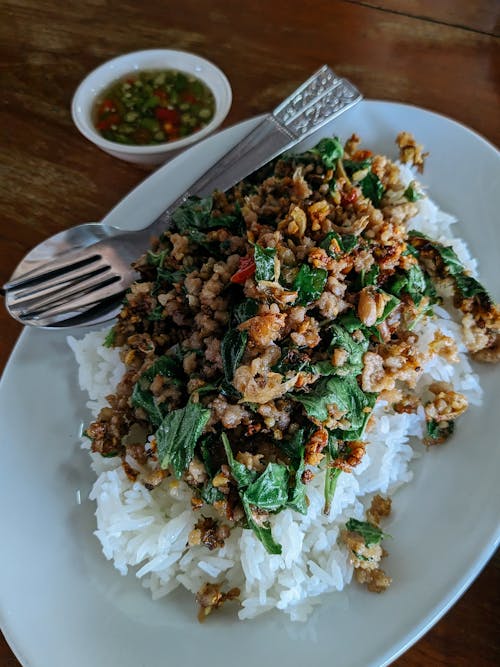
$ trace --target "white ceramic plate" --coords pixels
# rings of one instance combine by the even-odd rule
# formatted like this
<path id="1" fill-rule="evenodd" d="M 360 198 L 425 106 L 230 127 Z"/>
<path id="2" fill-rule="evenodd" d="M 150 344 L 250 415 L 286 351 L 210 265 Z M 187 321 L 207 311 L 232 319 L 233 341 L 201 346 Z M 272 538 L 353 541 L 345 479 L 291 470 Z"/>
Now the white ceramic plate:
<path id="1" fill-rule="evenodd" d="M 380 667 L 394 659 L 435 623 L 477 575 L 497 545 L 499 533 L 499 470 L 497 378 L 493 367 L 478 367 L 485 393 L 482 409 L 472 408 L 461 421 L 457 434 L 449 444 L 425 453 L 415 465 L 415 480 L 395 496 L 394 515 L 387 530 L 393 535 L 386 567 L 395 582 L 383 596 L 372 595 L 356 586 L 327 598 L 306 624 L 293 624 L 276 613 L 253 621 L 237 622 L 231 604 L 202 625 L 197 623 L 194 601 L 189 594 L 177 593 L 154 603 L 132 574 L 124 579 L 101 554 L 94 530 L 93 504 L 86 499 L 93 481 L 86 454 L 78 448 L 78 434 L 87 417 L 85 398 L 77 388 L 76 369 L 62 331 L 24 330 L 0 383 L 1 460 L 0 473 L 0 518 L 2 546 L 0 552 L 0 622 L 10 644 L 25 667 L 151 667 L 173 665 L 213 667 L 221 661 L 246 667 L 258 664 L 282 664 L 291 667 L 333 664 L 343 667 Z M 481 262 L 481 278 L 498 298 L 498 212 L 500 208 L 500 161 L 498 151 L 472 131 L 441 116 L 413 107 L 383 102 L 366 101 L 339 119 L 328 129 L 344 138 L 356 130 L 369 146 L 395 156 L 394 137 L 402 129 L 410 130 L 431 152 L 423 180 L 436 202 L 461 219 L 459 230 Z M 110 214 L 106 221 L 123 227 L 142 226 L 155 217 L 203 168 L 253 124 L 253 119 L 200 143 L 149 177 Z"/>

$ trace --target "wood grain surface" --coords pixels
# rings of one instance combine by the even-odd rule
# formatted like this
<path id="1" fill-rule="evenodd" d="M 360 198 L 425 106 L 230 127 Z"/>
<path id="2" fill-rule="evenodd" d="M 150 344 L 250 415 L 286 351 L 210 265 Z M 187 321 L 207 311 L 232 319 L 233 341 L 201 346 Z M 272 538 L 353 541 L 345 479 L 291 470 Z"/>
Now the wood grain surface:
<path id="1" fill-rule="evenodd" d="M 500 145 L 500 3 L 496 0 L 318 0 L 308 3 L 303 0 L 252 0 L 242 3 L 225 0 L 141 1 L 92 0 L 85 2 L 54 0 L 0 0 L 0 284 L 7 280 L 24 254 L 42 239 L 80 222 L 97 221 L 148 173 L 143 169 L 107 156 L 83 138 L 74 127 L 70 114 L 70 100 L 80 80 L 94 67 L 116 55 L 143 48 L 174 48 L 192 51 L 213 61 L 225 71 L 233 87 L 233 104 L 225 126 L 270 109 L 323 62 L 353 81 L 367 97 L 410 103 L 442 113 L 464 123 L 496 145 Z M 499 623 L 500 558 L 496 554 L 472 586 L 436 626 L 394 663 L 399 667 L 488 667 L 500 664 Z M 0 370 L 4 367 L 21 329 L 0 304 Z M 19 665 L 3 637 L 0 641 L 0 667 L 15 667 Z"/>

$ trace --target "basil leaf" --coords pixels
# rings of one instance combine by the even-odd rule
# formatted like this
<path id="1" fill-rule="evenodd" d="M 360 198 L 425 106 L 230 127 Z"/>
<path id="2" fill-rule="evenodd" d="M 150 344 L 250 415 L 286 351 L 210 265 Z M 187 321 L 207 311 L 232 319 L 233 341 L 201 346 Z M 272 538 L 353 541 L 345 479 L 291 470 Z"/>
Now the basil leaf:
<path id="1" fill-rule="evenodd" d="M 308 305 L 315 301 L 321 296 L 328 277 L 328 273 L 325 269 L 319 268 L 313 268 L 306 264 L 302 264 L 296 277 L 293 284 L 293 289 L 299 293 L 296 302 L 297 305 Z"/>
<path id="2" fill-rule="evenodd" d="M 181 367 L 178 360 L 169 356 L 162 356 L 157 359 L 139 378 L 134 386 L 131 397 L 131 403 L 133 407 L 139 407 L 145 410 L 152 425 L 157 428 L 163 420 L 166 408 L 156 402 L 156 398 L 150 390 L 150 386 L 152 382 L 157 375 L 172 378 L 174 382 L 178 383 L 181 372 Z"/>
<path id="3" fill-rule="evenodd" d="M 466 273 L 465 268 L 451 246 L 446 246 L 439 242 L 433 240 L 421 233 L 412 230 L 409 233 L 410 238 L 423 239 L 428 246 L 438 253 L 445 267 L 447 273 L 454 279 L 456 290 L 460 293 L 463 298 L 471 298 L 476 297 L 487 307 L 493 306 L 493 302 L 490 296 L 483 286 L 474 278 Z"/>
<path id="4" fill-rule="evenodd" d="M 302 514 L 307 514 L 308 506 L 308 501 L 306 493 L 307 489 L 306 484 L 303 483 L 302 478 L 305 468 L 304 451 L 306 447 L 303 447 L 300 459 L 299 465 L 296 470 L 290 474 L 290 487 L 288 495 L 288 501 L 286 506 Z"/>
<path id="5" fill-rule="evenodd" d="M 345 411 L 345 417 L 350 423 L 350 428 L 345 430 L 335 429 L 332 434 L 343 440 L 352 440 L 360 438 L 364 430 L 372 409 L 376 402 L 377 394 L 365 392 L 360 388 L 355 377 L 347 376 L 343 378 L 334 376 L 327 378 L 321 378 L 312 388 L 309 392 L 295 393 L 289 395 L 303 405 L 308 415 L 322 422 L 326 421 L 328 417 L 328 407 L 334 405 L 341 411 Z"/>
<path id="6" fill-rule="evenodd" d="M 405 190 L 403 194 L 404 197 L 410 202 L 415 202 L 424 197 L 423 196 L 411 183 L 410 183 Z"/>
<path id="7" fill-rule="evenodd" d="M 264 248 L 255 243 L 254 248 L 254 261 L 256 266 L 255 277 L 255 281 L 273 281 L 275 276 L 275 265 L 274 260 L 276 253 L 276 248 Z"/>
<path id="8" fill-rule="evenodd" d="M 262 474 L 244 491 L 243 498 L 250 504 L 267 511 L 277 511 L 285 506 L 288 500 L 288 485 L 289 475 L 287 467 L 276 463 L 270 462 Z"/>
<path id="9" fill-rule="evenodd" d="M 108 332 L 103 342 L 103 346 L 107 348 L 112 348 L 114 345 L 116 335 L 116 331 L 114 325 Z"/>
<path id="10" fill-rule="evenodd" d="M 349 234 L 341 235 L 334 231 L 328 233 L 320 243 L 320 247 L 325 250 L 329 256 L 335 259 L 339 257 L 343 254 L 347 254 L 353 250 L 359 243 L 359 238 L 355 235 Z"/>
<path id="11" fill-rule="evenodd" d="M 453 434 L 455 426 L 455 422 L 451 420 L 442 423 L 432 420 L 427 422 L 426 426 L 427 436 L 430 441 L 441 442 L 445 440 Z"/>
<path id="12" fill-rule="evenodd" d="M 327 449 L 326 456 L 326 466 L 324 492 L 325 503 L 323 511 L 325 515 L 329 514 L 331 507 L 331 503 L 335 493 L 337 482 L 341 472 L 341 469 L 330 465 L 332 458 L 330 451 Z"/>
<path id="13" fill-rule="evenodd" d="M 320 156 L 323 163 L 327 168 L 332 168 L 336 165 L 337 161 L 343 157 L 343 148 L 341 143 L 337 137 L 321 139 L 315 147 L 309 151 L 309 152 Z"/>
<path id="14" fill-rule="evenodd" d="M 199 403 L 188 402 L 185 407 L 168 413 L 161 423 L 155 435 L 157 444 L 157 450 L 161 468 L 171 467 L 176 477 L 180 478 L 187 468 L 193 457 L 196 444 L 211 414 L 210 410 L 202 407 Z"/>
<path id="15" fill-rule="evenodd" d="M 224 494 L 218 489 L 208 480 L 200 490 L 200 495 L 203 501 L 209 505 L 213 505 L 217 501 L 224 500 L 225 498 Z"/>
<path id="16" fill-rule="evenodd" d="M 190 197 L 173 212 L 172 216 L 172 220 L 177 230 L 182 233 L 188 233 L 193 230 L 207 230 L 210 226 L 211 213 L 213 206 L 213 201 L 212 197 L 201 198 L 197 197 Z"/>
<path id="17" fill-rule="evenodd" d="M 255 479 L 257 475 L 257 472 L 253 470 L 249 470 L 246 466 L 235 459 L 233 455 L 229 440 L 226 434 L 222 433 L 221 437 L 230 469 L 231 470 L 231 474 L 236 482 L 239 490 L 243 489 L 249 486 Z"/>
<path id="18" fill-rule="evenodd" d="M 251 298 L 246 298 L 235 306 L 232 314 L 237 323 L 239 324 L 257 315 L 258 309 L 258 302 Z"/>
<path id="19" fill-rule="evenodd" d="M 379 289 L 378 292 L 384 294 L 389 297 L 385 304 L 384 309 L 382 313 L 375 323 L 375 326 L 382 323 L 389 316 L 391 312 L 397 308 L 400 303 L 399 299 L 393 295 L 388 294 L 382 290 Z M 371 332 L 375 333 L 376 330 Z"/>
<path id="20" fill-rule="evenodd" d="M 379 207 L 384 193 L 384 187 L 377 175 L 370 171 L 360 182 L 359 184 L 362 190 L 364 196 L 370 199 L 375 207 Z"/>
<path id="21" fill-rule="evenodd" d="M 248 332 L 237 329 L 229 329 L 224 336 L 221 342 L 221 354 L 223 365 L 223 371 L 226 382 L 231 384 L 236 370 L 239 365 L 247 344 L 248 336 Z"/>
<path id="22" fill-rule="evenodd" d="M 372 162 L 372 158 L 367 158 L 363 160 L 359 160 L 343 159 L 343 165 L 344 169 L 347 175 L 350 177 L 356 172 L 369 168 L 371 168 Z"/>
<path id="23" fill-rule="evenodd" d="M 364 539 L 366 547 L 379 544 L 383 538 L 387 536 L 383 532 L 378 526 L 366 521 L 360 521 L 352 518 L 347 521 L 346 525 L 347 531 L 359 533 Z"/>
<path id="24" fill-rule="evenodd" d="M 335 373 L 340 376 L 351 375 L 357 375 L 363 371 L 363 354 L 368 350 L 369 341 L 366 337 L 359 341 L 353 338 L 348 330 L 340 324 L 334 323 L 329 328 L 332 335 L 329 350 L 340 348 L 346 351 L 348 355 L 346 362 L 342 366 L 334 367 Z"/>
<path id="25" fill-rule="evenodd" d="M 361 287 L 372 285 L 377 285 L 377 279 L 380 273 L 380 268 L 378 264 L 374 263 L 371 268 L 367 271 L 362 270 L 361 275 Z"/>
<path id="26" fill-rule="evenodd" d="M 256 523 L 253 517 L 251 508 L 248 502 L 243 498 L 243 506 L 249 527 L 251 528 L 262 543 L 268 553 L 278 555 L 282 553 L 282 547 L 273 539 L 271 530 L 268 524 L 266 525 L 260 525 Z"/>

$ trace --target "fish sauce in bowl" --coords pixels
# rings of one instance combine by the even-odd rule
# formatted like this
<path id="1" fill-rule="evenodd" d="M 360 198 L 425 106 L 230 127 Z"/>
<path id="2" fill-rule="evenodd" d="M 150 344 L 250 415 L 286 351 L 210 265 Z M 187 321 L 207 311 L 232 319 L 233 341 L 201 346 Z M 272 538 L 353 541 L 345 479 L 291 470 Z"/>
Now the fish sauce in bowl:
<path id="1" fill-rule="evenodd" d="M 209 87 L 196 76 L 172 69 L 133 72 L 126 75 L 111 84 L 96 101 L 93 112 L 93 121 L 97 130 L 105 139 L 122 144 L 135 145 L 155 145 L 178 140 L 191 135 L 205 127 L 213 119 L 215 112 L 215 98 Z"/>

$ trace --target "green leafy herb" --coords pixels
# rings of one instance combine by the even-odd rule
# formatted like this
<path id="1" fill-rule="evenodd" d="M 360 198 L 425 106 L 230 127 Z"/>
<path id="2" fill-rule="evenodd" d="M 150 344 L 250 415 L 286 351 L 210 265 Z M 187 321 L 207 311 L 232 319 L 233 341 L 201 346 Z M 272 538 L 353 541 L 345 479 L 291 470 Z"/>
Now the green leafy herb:
<path id="1" fill-rule="evenodd" d="M 197 197 L 190 197 L 187 201 L 177 208 L 172 215 L 173 222 L 180 233 L 189 233 L 194 229 L 201 230 L 205 230 L 211 227 L 210 221 L 213 205 L 213 201 L 212 197 L 201 198 Z"/>
<path id="2" fill-rule="evenodd" d="M 375 207 L 379 207 L 384 193 L 384 186 L 377 175 L 370 171 L 359 183 L 361 187 L 364 196 L 370 199 Z"/>
<path id="3" fill-rule="evenodd" d="M 426 428 L 428 440 L 428 444 L 433 442 L 438 443 L 442 442 L 449 438 L 453 434 L 455 426 L 455 422 L 451 420 L 444 422 L 438 422 L 435 420 L 431 420 L 426 423 Z"/>
<path id="4" fill-rule="evenodd" d="M 109 348 L 113 347 L 115 342 L 116 332 L 115 327 L 111 327 L 111 328 L 106 335 L 106 336 L 103 342 L 104 347 Z"/>
<path id="5" fill-rule="evenodd" d="M 359 534 L 363 537 L 366 547 L 368 547 L 379 544 L 383 538 L 387 536 L 381 529 L 372 523 L 351 518 L 347 521 L 346 526 L 347 530 L 351 532 L 355 532 Z"/>
<path id="6" fill-rule="evenodd" d="M 411 202 L 415 202 L 422 198 L 424 198 L 423 197 L 422 193 L 417 190 L 413 183 L 410 183 L 405 190 L 403 194 L 403 195 L 407 200 Z"/>
<path id="7" fill-rule="evenodd" d="M 349 234 L 341 235 L 334 231 L 328 233 L 320 243 L 320 247 L 325 250 L 330 257 L 337 258 L 352 251 L 359 243 L 359 238 L 355 235 Z"/>
<path id="8" fill-rule="evenodd" d="M 431 304 L 437 302 L 437 294 L 433 284 L 427 273 L 418 264 L 413 264 L 407 271 L 397 274 L 395 278 L 388 284 L 387 288 L 390 293 L 396 296 L 400 297 L 403 292 L 406 292 L 418 307 L 423 297 L 427 296 Z"/>
<path id="9" fill-rule="evenodd" d="M 330 511 L 332 501 L 336 490 L 337 482 L 341 472 L 341 469 L 331 465 L 332 456 L 327 449 L 326 456 L 326 463 L 325 480 L 324 493 L 325 503 L 323 511 L 327 516 Z"/>
<path id="10" fill-rule="evenodd" d="M 332 168 L 336 166 L 337 161 L 343 157 L 343 148 L 341 143 L 337 137 L 331 138 L 324 138 L 319 141 L 319 143 L 309 152 L 320 156 L 324 165 L 328 168 Z"/>
<path id="11" fill-rule="evenodd" d="M 468 274 L 452 247 L 443 244 L 433 240 L 421 233 L 412 230 L 408 233 L 411 238 L 424 240 L 426 245 L 433 249 L 440 257 L 445 267 L 446 271 L 454 280 L 456 288 L 463 298 L 470 298 L 477 297 L 486 307 L 490 307 L 493 303 L 491 298 L 483 286 L 474 278 Z"/>
<path id="12" fill-rule="evenodd" d="M 334 323 L 328 328 L 331 332 L 331 339 L 329 349 L 341 348 L 347 352 L 348 357 L 345 363 L 335 368 L 335 374 L 340 376 L 353 375 L 357 375 L 363 371 L 363 356 L 368 349 L 369 341 L 365 336 L 360 340 L 355 340 L 347 329 L 340 324 Z"/>
<path id="13" fill-rule="evenodd" d="M 191 462 L 197 442 L 202 433 L 204 428 L 210 417 L 211 412 L 198 403 L 188 402 L 186 406 L 171 412 L 165 416 L 156 433 L 157 449 L 161 467 L 165 469 L 171 467 L 176 477 L 180 478 Z"/>
<path id="14" fill-rule="evenodd" d="M 350 177 L 355 173 L 366 169 L 371 168 L 372 162 L 372 158 L 367 158 L 363 160 L 358 160 L 344 159 L 343 162 L 344 169 L 347 175 Z"/>
<path id="15" fill-rule="evenodd" d="M 380 273 L 380 268 L 378 264 L 374 263 L 371 268 L 367 271 L 362 270 L 361 275 L 361 287 L 372 285 L 377 285 L 377 279 Z"/>
<path id="16" fill-rule="evenodd" d="M 223 369 L 226 382 L 232 383 L 235 372 L 239 364 L 245 350 L 248 338 L 248 332 L 237 329 L 229 329 L 224 336 L 221 343 L 221 354 L 223 365 Z"/>
<path id="17" fill-rule="evenodd" d="M 263 545 L 268 553 L 278 555 L 282 553 L 282 547 L 274 539 L 268 522 L 261 525 L 255 521 L 250 504 L 243 497 L 242 502 L 246 517 L 249 526 L 254 532 Z"/>
<path id="18" fill-rule="evenodd" d="M 131 397 L 132 406 L 142 408 L 147 414 L 150 421 L 154 427 L 158 427 L 162 421 L 165 415 L 165 407 L 157 403 L 156 398 L 150 390 L 150 386 L 152 382 L 157 375 L 172 378 L 173 381 L 178 383 L 181 372 L 181 368 L 178 360 L 170 356 L 162 356 L 157 359 L 140 377 L 134 386 Z"/>
<path id="19" fill-rule="evenodd" d="M 251 298 L 246 298 L 236 305 L 233 311 L 233 316 L 237 323 L 240 324 L 255 316 L 258 311 L 258 302 Z"/>
<path id="20" fill-rule="evenodd" d="M 243 464 L 236 460 L 233 455 L 229 440 L 226 434 L 222 433 L 221 437 L 231 473 L 236 482 L 239 489 L 242 490 L 246 489 L 255 479 L 257 475 L 256 471 L 250 470 Z"/>
<path id="21" fill-rule="evenodd" d="M 324 269 L 311 267 L 307 264 L 302 264 L 296 277 L 293 284 L 293 289 L 298 292 L 296 304 L 301 305 L 308 305 L 315 301 L 321 296 L 328 277 L 328 272 Z"/>
<path id="22" fill-rule="evenodd" d="M 347 376 L 342 378 L 334 376 L 326 378 L 322 378 L 315 383 L 309 392 L 301 392 L 289 394 L 292 398 L 303 405 L 308 415 L 322 422 L 326 421 L 329 415 L 328 407 L 333 406 L 345 413 L 345 417 L 350 423 L 350 428 L 346 430 L 336 429 L 333 434 L 343 440 L 355 440 L 361 437 L 372 409 L 376 402 L 377 394 L 362 391 L 355 377 Z"/>
<path id="23" fill-rule="evenodd" d="M 274 260 L 276 253 L 276 248 L 264 248 L 255 243 L 254 248 L 254 259 L 256 267 L 255 274 L 255 281 L 273 281 L 275 276 L 275 264 Z"/>
<path id="24" fill-rule="evenodd" d="M 288 501 L 288 485 L 289 473 L 286 466 L 276 463 L 270 462 L 264 471 L 252 484 L 248 486 L 244 493 L 244 499 L 249 503 L 263 510 L 275 512 L 284 507 Z"/>

